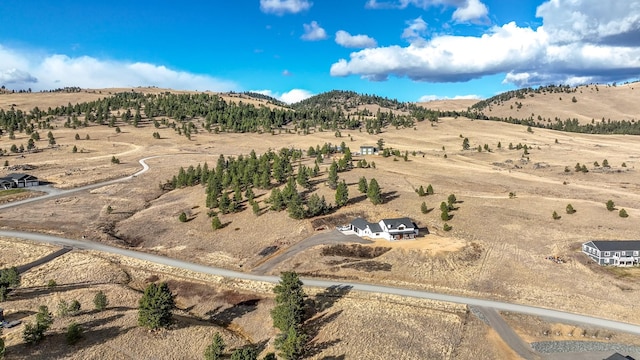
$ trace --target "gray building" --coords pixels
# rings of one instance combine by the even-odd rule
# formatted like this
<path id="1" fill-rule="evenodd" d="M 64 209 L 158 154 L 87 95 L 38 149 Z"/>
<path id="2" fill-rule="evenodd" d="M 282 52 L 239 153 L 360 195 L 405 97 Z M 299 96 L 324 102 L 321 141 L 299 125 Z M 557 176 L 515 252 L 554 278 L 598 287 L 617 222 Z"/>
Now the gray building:
<path id="1" fill-rule="evenodd" d="M 609 265 L 622 267 L 638 265 L 640 260 L 640 241 L 636 240 L 627 240 L 597 241 L 595 240 L 587 242 L 582 245 L 582 252 L 584 253 L 600 265 Z"/>

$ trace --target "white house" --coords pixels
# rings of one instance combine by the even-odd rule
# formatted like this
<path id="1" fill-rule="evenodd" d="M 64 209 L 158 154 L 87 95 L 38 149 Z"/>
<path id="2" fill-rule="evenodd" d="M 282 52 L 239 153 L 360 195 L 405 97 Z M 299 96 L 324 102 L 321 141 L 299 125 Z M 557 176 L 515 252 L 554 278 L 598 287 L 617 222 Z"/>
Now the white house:
<path id="1" fill-rule="evenodd" d="M 371 223 L 361 218 L 354 219 L 349 225 L 348 229 L 352 231 L 357 235 L 362 237 L 377 238 L 381 238 L 392 241 L 396 240 L 413 239 L 419 234 L 419 230 L 416 224 L 410 219 L 406 217 L 401 218 L 389 219 L 383 219 L 376 223 Z"/>

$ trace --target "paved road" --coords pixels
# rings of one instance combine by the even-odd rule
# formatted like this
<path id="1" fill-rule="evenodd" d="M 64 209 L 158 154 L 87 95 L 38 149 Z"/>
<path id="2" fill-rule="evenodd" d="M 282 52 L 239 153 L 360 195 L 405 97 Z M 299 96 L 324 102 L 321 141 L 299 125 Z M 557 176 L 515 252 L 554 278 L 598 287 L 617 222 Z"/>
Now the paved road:
<path id="1" fill-rule="evenodd" d="M 529 344 L 525 343 L 505 321 L 495 308 L 476 307 L 474 308 L 482 314 L 483 320 L 497 332 L 504 342 L 522 358 L 528 360 L 537 360 L 541 357 L 533 350 Z"/>
<path id="2" fill-rule="evenodd" d="M 287 248 L 283 251 L 275 254 L 251 270 L 256 274 L 266 274 L 273 270 L 277 265 L 285 259 L 290 258 L 301 252 L 309 249 L 315 246 L 327 244 L 352 243 L 368 244 L 372 242 L 355 235 L 345 235 L 337 230 L 333 230 L 333 231 L 316 234 Z"/>
<path id="3" fill-rule="evenodd" d="M 372 293 L 397 295 L 405 297 L 428 299 L 495 309 L 501 311 L 506 311 L 544 317 L 553 321 L 586 325 L 603 328 L 640 335 L 640 325 L 633 324 L 555 310 L 469 297 L 457 296 L 403 288 L 353 282 L 313 279 L 302 279 L 306 286 L 325 288 L 333 286 L 351 287 L 353 290 Z M 278 276 L 266 276 L 240 272 L 198 264 L 166 257 L 107 245 L 88 241 L 82 241 L 40 234 L 14 231 L 0 231 L 0 236 L 19 238 L 44 243 L 73 247 L 79 249 L 94 250 L 133 258 L 196 272 L 221 276 L 229 278 L 276 283 L 280 280 Z"/>

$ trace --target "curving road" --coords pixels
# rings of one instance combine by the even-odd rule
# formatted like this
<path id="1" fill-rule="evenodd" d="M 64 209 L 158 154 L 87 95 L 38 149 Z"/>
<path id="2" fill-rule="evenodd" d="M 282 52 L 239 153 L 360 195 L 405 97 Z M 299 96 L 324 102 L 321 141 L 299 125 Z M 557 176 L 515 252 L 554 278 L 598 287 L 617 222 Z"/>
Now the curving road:
<path id="1" fill-rule="evenodd" d="M 538 316 L 560 322 L 582 324 L 640 335 L 640 325 L 633 324 L 538 307 L 467 297 L 451 295 L 418 290 L 354 282 L 347 282 L 331 280 L 308 279 L 303 278 L 304 284 L 308 286 L 325 288 L 333 286 L 349 287 L 358 291 L 373 293 L 397 295 L 407 297 L 436 300 L 441 301 L 495 309 L 495 310 L 512 312 Z M 15 231 L 0 231 L 0 236 L 19 238 L 38 242 L 89 250 L 99 251 L 128 257 L 201 273 L 215 275 L 230 278 L 275 283 L 281 279 L 276 276 L 257 275 L 208 266 L 128 249 L 120 248 L 99 243 L 82 241 L 41 234 Z"/>
<path id="2" fill-rule="evenodd" d="M 162 155 L 157 156 L 153 156 L 142 159 L 138 162 L 142 165 L 142 169 L 132 175 L 121 178 L 83 186 L 76 188 L 66 190 L 54 188 L 47 185 L 29 188 L 29 189 L 42 191 L 48 193 L 45 195 L 26 199 L 0 205 L 0 210 L 20 206 L 28 203 L 66 196 L 73 193 L 88 190 L 121 182 L 132 179 L 135 177 L 148 171 L 150 167 L 146 164 L 146 160 L 159 157 Z"/>

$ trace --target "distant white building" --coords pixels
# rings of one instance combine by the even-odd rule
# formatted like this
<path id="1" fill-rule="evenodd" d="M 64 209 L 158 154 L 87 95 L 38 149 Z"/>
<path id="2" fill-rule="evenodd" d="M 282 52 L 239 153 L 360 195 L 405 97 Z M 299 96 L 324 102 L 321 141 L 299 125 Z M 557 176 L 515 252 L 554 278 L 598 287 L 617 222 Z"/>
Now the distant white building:
<path id="1" fill-rule="evenodd" d="M 349 225 L 348 230 L 352 231 L 357 235 L 362 237 L 377 238 L 382 238 L 390 241 L 414 239 L 419 234 L 419 230 L 416 224 L 410 219 L 406 217 L 401 218 L 389 219 L 383 219 L 376 223 L 371 223 L 361 218 L 354 219 Z"/>
<path id="2" fill-rule="evenodd" d="M 363 155 L 373 155 L 377 153 L 377 151 L 376 147 L 372 146 L 360 146 L 360 154 Z"/>

